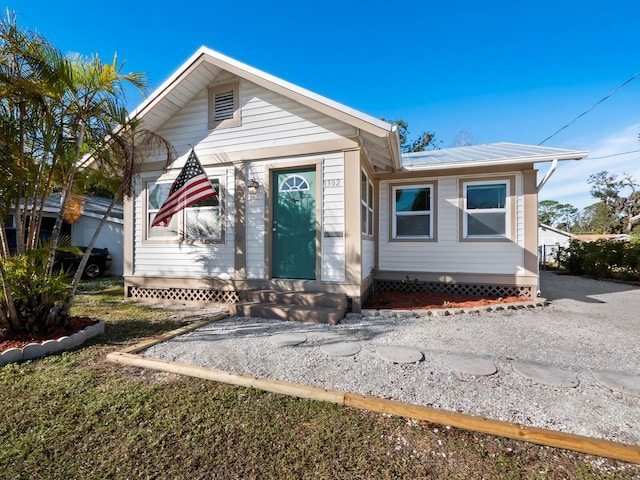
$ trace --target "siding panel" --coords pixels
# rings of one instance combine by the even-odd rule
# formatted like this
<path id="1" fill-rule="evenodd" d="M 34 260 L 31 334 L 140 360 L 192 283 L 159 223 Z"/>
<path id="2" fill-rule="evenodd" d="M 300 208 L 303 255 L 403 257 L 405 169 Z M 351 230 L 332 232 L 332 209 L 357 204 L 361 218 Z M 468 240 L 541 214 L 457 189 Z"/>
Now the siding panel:
<path id="1" fill-rule="evenodd" d="M 380 216 L 380 270 L 392 271 L 469 273 L 474 274 L 523 274 L 524 250 L 524 237 L 523 224 L 524 208 L 522 196 L 522 175 L 516 173 L 516 242 L 459 242 L 458 177 L 440 177 L 410 181 L 417 184 L 423 181 L 437 181 L 438 193 L 436 218 L 437 222 L 437 242 L 389 242 L 390 219 L 389 202 L 389 181 L 381 181 L 379 194 Z"/>

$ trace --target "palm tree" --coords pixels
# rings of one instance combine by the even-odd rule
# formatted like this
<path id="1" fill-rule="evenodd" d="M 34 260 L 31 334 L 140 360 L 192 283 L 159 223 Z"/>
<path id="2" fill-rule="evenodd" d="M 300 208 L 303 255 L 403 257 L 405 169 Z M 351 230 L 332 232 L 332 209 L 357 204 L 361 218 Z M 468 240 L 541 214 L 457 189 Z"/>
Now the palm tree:
<path id="1" fill-rule="evenodd" d="M 6 227 L 0 228 L 0 258 L 43 251 L 40 243 L 40 230 L 45 199 L 55 190 L 61 193 L 61 204 L 45 255 L 39 255 L 43 277 L 53 282 L 55 257 L 59 242 L 65 207 L 75 194 L 81 193 L 83 170 L 100 166 L 124 179 L 114 197 L 111 206 L 83 257 L 81 264 L 62 302 L 37 306 L 39 318 L 29 324 L 29 328 L 49 329 L 67 322 L 69 309 L 75 294 L 80 277 L 101 228 L 116 202 L 132 193 L 133 180 L 143 153 L 148 153 L 150 148 L 162 148 L 169 162 L 174 154 L 172 147 L 156 135 L 143 129 L 137 122 L 126 117 L 124 85 L 129 84 L 144 92 L 148 88 L 142 73 L 124 73 L 116 55 L 110 63 L 103 63 L 97 55 L 89 58 L 78 56 L 66 57 L 55 47 L 38 35 L 18 27 L 14 17 L 8 15 L 0 24 L 0 171 L 5 174 L 0 181 L 1 211 L 5 217 L 12 207 L 16 226 L 16 252 L 9 252 Z M 25 326 L 20 316 L 26 314 L 14 305 L 12 287 L 6 265 L 0 265 L 0 279 L 6 308 L 0 308 L 0 328 L 14 330 Z"/>

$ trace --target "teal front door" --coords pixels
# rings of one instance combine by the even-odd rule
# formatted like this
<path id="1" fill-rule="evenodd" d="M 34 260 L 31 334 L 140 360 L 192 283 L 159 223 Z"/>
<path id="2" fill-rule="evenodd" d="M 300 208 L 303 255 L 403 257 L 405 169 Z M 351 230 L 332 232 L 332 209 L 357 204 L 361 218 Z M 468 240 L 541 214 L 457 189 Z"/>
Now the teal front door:
<path id="1" fill-rule="evenodd" d="M 315 167 L 297 170 L 275 171 L 272 174 L 273 197 L 272 252 L 272 278 L 301 279 L 316 279 L 316 174 Z"/>

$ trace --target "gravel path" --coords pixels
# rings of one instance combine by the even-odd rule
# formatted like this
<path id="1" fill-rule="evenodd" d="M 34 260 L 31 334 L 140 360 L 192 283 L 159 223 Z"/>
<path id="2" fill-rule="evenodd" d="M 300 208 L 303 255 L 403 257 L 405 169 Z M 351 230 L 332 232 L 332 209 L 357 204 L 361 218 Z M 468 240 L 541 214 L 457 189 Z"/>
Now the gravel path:
<path id="1" fill-rule="evenodd" d="M 640 376 L 640 288 L 542 272 L 542 294 L 551 304 L 542 308 L 438 317 L 413 318 L 349 317 L 336 326 L 294 323 L 252 318 L 229 318 L 157 345 L 142 353 L 146 356 L 339 390 L 403 401 L 528 425 L 640 445 L 640 395 L 604 387 L 594 379 L 594 374 L 604 371 Z M 556 387 L 532 380 L 513 369 L 521 362 L 534 362 L 551 371 L 559 370 L 578 380 L 576 387 Z M 450 368 L 452 356 L 470 356 L 481 365 L 492 364 L 498 369 L 494 375 L 474 376 Z M 423 360 L 412 363 L 393 363 L 380 356 L 382 346 L 403 346 L 422 352 Z M 274 340 L 282 333 L 303 335 L 306 340 L 295 346 L 278 346 Z M 353 348 L 350 356 L 336 356 L 334 346 L 344 343 Z"/>

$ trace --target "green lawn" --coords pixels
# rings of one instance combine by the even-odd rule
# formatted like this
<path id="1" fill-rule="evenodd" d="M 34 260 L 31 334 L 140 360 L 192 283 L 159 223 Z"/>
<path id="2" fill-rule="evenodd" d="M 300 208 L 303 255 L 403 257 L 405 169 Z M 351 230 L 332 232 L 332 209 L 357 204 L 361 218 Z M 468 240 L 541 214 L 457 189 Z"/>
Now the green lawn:
<path id="1" fill-rule="evenodd" d="M 106 333 L 91 340 L 79 349 L 38 360 L 0 367 L 0 479 L 119 479 L 148 478 L 158 479 L 261 478 L 452 478 L 543 479 L 640 478 L 640 466 L 447 428 L 442 426 L 355 410 L 330 404 L 292 398 L 185 377 L 121 366 L 105 361 L 105 354 L 184 324 L 180 312 L 146 308 L 122 301 L 122 281 L 110 279 L 85 283 L 73 313 L 105 319 Z"/>

